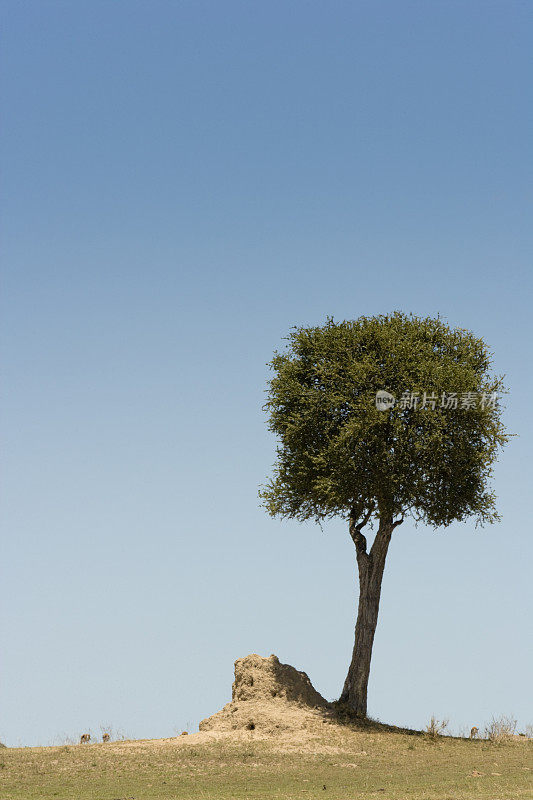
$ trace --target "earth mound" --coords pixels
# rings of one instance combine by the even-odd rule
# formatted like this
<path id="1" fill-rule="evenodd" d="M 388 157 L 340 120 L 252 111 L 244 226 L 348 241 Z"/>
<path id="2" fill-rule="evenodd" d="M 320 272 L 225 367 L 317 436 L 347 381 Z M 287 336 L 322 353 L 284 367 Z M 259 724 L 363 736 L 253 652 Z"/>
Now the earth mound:
<path id="1" fill-rule="evenodd" d="M 232 701 L 216 714 L 200 722 L 199 731 L 217 731 L 254 730 L 269 734 L 291 730 L 306 728 L 320 720 L 331 706 L 313 687 L 306 673 L 297 670 L 292 666 L 280 663 L 279 659 L 274 655 L 264 658 L 254 653 L 235 661 L 235 679 L 232 686 Z"/>

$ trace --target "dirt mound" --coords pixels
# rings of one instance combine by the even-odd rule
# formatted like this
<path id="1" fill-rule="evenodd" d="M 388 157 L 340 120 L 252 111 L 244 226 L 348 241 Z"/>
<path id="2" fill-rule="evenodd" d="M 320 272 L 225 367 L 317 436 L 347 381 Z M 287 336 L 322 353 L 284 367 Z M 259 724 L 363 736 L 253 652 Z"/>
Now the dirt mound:
<path id="1" fill-rule="evenodd" d="M 275 654 L 265 659 L 255 653 L 235 661 L 235 678 L 232 688 L 232 701 L 216 714 L 200 722 L 199 731 L 255 730 L 268 734 L 309 727 L 321 721 L 330 705 L 313 687 L 306 673 L 297 670 L 292 666 L 280 663 Z"/>

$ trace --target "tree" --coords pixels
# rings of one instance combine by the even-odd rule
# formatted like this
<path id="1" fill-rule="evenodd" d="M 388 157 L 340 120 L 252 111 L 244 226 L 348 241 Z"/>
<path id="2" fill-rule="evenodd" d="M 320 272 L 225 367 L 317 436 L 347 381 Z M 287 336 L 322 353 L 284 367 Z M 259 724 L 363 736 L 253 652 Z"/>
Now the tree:
<path id="1" fill-rule="evenodd" d="M 285 352 L 276 352 L 269 366 L 273 371 L 265 407 L 269 415 L 269 426 L 279 439 L 274 476 L 260 492 L 262 503 L 271 515 L 319 522 L 339 515 L 346 520 L 355 548 L 359 579 L 359 601 L 352 658 L 340 700 L 363 718 L 367 713 L 367 689 L 385 562 L 393 531 L 408 517 L 437 528 L 474 517 L 478 526 L 499 520 L 489 483 L 498 452 L 509 438 L 504 429 L 497 395 L 504 391 L 502 378 L 491 373 L 491 354 L 485 342 L 465 329 L 452 329 L 440 318 L 423 318 L 399 313 L 336 323 L 330 317 L 323 326 L 292 328 Z M 387 392 L 395 398 L 388 406 L 377 402 L 377 392 Z M 363 530 L 376 530 L 371 547 Z"/>

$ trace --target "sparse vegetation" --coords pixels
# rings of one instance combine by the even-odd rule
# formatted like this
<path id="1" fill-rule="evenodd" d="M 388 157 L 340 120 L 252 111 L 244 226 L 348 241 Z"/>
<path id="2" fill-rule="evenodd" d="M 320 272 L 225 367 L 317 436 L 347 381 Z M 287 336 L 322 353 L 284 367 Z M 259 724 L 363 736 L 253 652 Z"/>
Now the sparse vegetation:
<path id="1" fill-rule="evenodd" d="M 493 717 L 490 722 L 485 728 L 484 734 L 486 739 L 494 743 L 500 743 L 510 738 L 515 735 L 517 722 L 516 720 L 508 716 L 503 715 L 499 717 Z"/>
<path id="2" fill-rule="evenodd" d="M 429 724 L 426 726 L 425 731 L 430 738 L 435 739 L 444 733 L 448 726 L 448 720 L 439 720 L 432 714 Z"/>
<path id="3" fill-rule="evenodd" d="M 395 800 L 490 800 L 498 799 L 530 800 L 533 771 L 533 743 L 527 739 L 509 739 L 497 751 L 486 741 L 440 737 L 437 746 L 428 737 L 355 728 L 349 725 L 324 725 L 325 730 L 310 734 L 307 730 L 292 738 L 259 738 L 256 731 L 239 736 L 201 733 L 167 740 L 96 743 L 82 747 L 8 748 L 2 752 L 1 800 L 110 800 L 128 798 L 148 800 L 313 800 L 318 797 L 334 800 L 354 800 L 360 798 Z"/>

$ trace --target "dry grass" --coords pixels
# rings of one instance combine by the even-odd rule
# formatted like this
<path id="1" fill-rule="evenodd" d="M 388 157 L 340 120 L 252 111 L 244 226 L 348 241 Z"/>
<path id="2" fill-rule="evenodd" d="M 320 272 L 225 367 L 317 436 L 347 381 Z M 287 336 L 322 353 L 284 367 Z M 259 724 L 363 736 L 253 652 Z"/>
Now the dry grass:
<path id="1" fill-rule="evenodd" d="M 484 734 L 485 738 L 494 743 L 500 743 L 509 739 L 515 735 L 517 723 L 516 719 L 506 716 L 501 716 L 499 717 L 493 717 L 490 723 L 485 728 Z"/>
<path id="2" fill-rule="evenodd" d="M 426 734 L 433 740 L 442 735 L 448 726 L 448 720 L 438 720 L 433 714 L 429 723 L 425 729 Z"/>
<path id="3" fill-rule="evenodd" d="M 533 741 L 509 739 L 496 745 L 487 740 L 469 740 L 439 737 L 432 741 L 426 736 L 326 723 L 311 730 L 302 730 L 300 734 L 273 738 L 259 736 L 253 731 L 240 734 L 204 733 L 164 740 L 120 742 L 59 747 L 3 749 L 0 755 L 0 800 L 169 800 L 313 800 L 318 797 L 333 800 L 354 800 L 358 798 L 398 800 L 529 800 L 533 795 Z"/>

